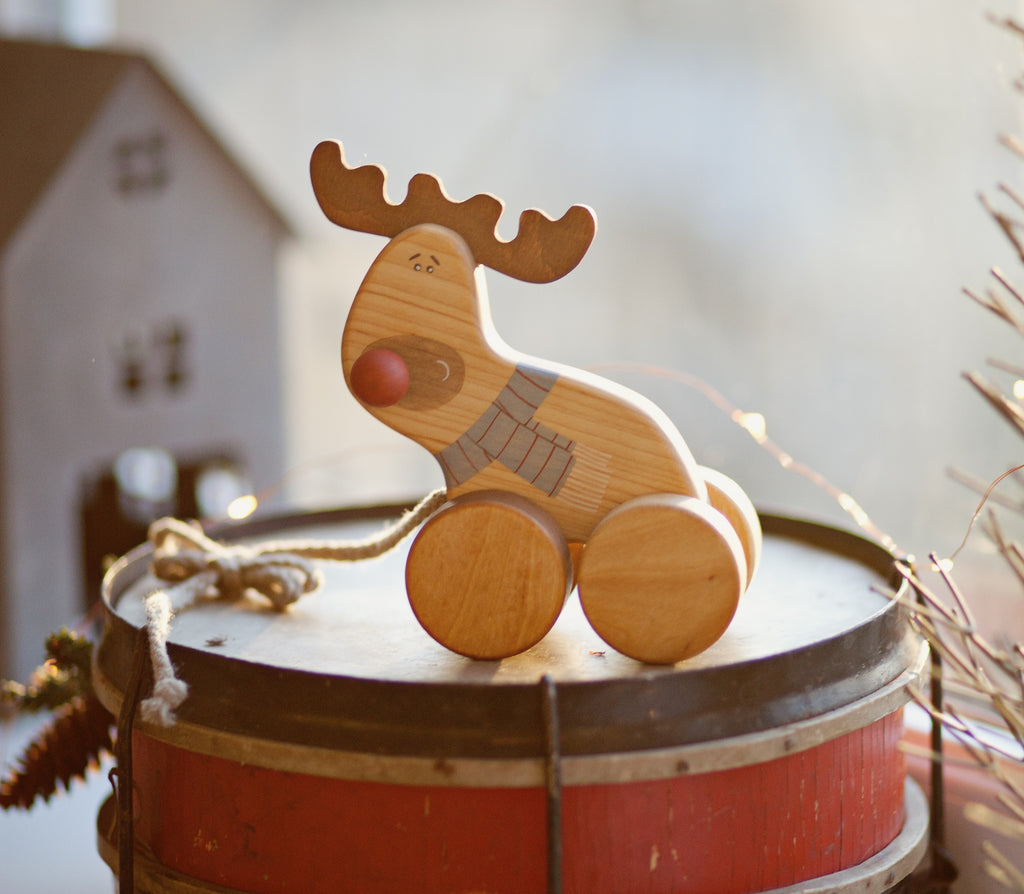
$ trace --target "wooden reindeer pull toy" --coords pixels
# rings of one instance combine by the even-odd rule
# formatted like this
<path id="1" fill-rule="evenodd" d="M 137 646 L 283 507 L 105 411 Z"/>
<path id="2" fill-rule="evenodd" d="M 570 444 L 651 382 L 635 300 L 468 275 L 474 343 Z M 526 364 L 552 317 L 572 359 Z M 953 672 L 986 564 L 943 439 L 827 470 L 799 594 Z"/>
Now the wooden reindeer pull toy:
<path id="1" fill-rule="evenodd" d="M 663 412 L 642 396 L 589 373 L 520 353 L 501 341 L 491 323 L 483 266 L 528 282 L 550 282 L 570 272 L 586 253 L 597 229 L 592 210 L 574 205 L 557 221 L 533 209 L 522 213 L 517 237 L 503 242 L 495 230 L 504 205 L 488 194 L 453 203 L 434 176 L 417 173 L 399 205 L 386 198 L 384 170 L 376 166 L 347 167 L 341 144 L 327 140 L 316 147 L 311 160 L 312 186 L 324 214 L 339 226 L 390 238 L 355 295 L 342 337 L 342 367 L 349 390 L 371 414 L 431 452 L 443 471 L 449 502 L 426 522 L 411 546 L 405 584 L 413 611 L 427 632 L 446 647 L 473 658 L 498 659 L 527 649 L 549 632 L 575 583 L 588 621 L 610 646 L 640 661 L 671 663 L 693 656 L 714 643 L 726 629 L 758 563 L 762 537 L 756 512 L 744 492 L 726 476 L 698 465 L 678 431 Z"/>

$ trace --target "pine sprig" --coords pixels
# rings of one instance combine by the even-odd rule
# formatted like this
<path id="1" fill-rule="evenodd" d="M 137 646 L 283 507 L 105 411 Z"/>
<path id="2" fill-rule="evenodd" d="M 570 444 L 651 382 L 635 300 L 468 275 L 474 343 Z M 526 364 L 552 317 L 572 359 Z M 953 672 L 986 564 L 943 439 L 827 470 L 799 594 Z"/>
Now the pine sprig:
<path id="1" fill-rule="evenodd" d="M 0 780 L 0 808 L 29 809 L 40 796 L 46 802 L 56 791 L 60 783 L 67 791 L 73 779 L 84 779 L 88 770 L 96 767 L 104 753 L 113 753 L 112 732 L 116 720 L 97 699 L 93 690 L 91 676 L 92 643 L 85 637 L 73 631 L 64 629 L 48 636 L 45 646 L 47 658 L 33 673 L 27 685 L 8 680 L 0 681 L 0 720 L 26 713 L 55 712 L 53 718 L 25 749 L 16 768 L 6 779 Z"/>
<path id="2" fill-rule="evenodd" d="M 12 716 L 19 713 L 28 713 L 54 710 L 78 697 L 91 692 L 91 669 L 92 643 L 85 637 L 74 631 L 63 629 L 47 637 L 45 647 L 47 658 L 33 673 L 27 685 L 11 680 L 0 681 L 0 718 Z"/>
<path id="3" fill-rule="evenodd" d="M 84 779 L 88 770 L 96 768 L 104 753 L 113 753 L 111 733 L 114 718 L 92 694 L 74 698 L 59 709 L 52 720 L 24 751 L 18 769 L 0 784 L 0 808 L 7 809 L 13 808 L 30 809 L 39 797 L 48 802 L 60 783 L 67 791 L 73 779 Z"/>

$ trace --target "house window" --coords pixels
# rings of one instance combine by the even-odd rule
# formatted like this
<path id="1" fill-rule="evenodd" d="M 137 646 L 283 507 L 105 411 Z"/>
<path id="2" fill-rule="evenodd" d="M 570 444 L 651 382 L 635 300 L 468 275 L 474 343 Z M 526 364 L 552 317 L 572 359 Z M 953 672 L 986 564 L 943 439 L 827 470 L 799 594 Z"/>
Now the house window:
<path id="1" fill-rule="evenodd" d="M 169 179 L 168 152 L 168 140 L 161 131 L 154 131 L 146 135 L 122 138 L 114 146 L 115 184 L 118 191 L 127 196 L 139 193 L 155 193 L 161 191 Z"/>
<path id="2" fill-rule="evenodd" d="M 125 334 L 115 349 L 116 374 L 118 389 L 125 398 L 134 401 L 141 400 L 159 391 L 178 396 L 186 391 L 191 380 L 190 333 L 186 325 L 176 318 L 146 327 L 141 331 L 132 331 Z"/>
<path id="3" fill-rule="evenodd" d="M 188 357 L 189 332 L 178 320 L 172 320 L 163 325 L 154 335 L 155 348 L 158 354 L 161 367 L 160 375 L 164 388 L 171 392 L 177 392 L 186 389 L 190 376 Z"/>

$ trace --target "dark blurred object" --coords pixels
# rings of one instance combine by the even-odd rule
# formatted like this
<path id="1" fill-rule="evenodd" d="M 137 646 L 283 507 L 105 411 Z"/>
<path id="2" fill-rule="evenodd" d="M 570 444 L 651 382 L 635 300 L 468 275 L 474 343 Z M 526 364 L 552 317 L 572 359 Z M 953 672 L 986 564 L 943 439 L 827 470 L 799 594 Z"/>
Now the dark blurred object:
<path id="1" fill-rule="evenodd" d="M 82 558 L 84 578 L 84 603 L 80 608 L 84 613 L 99 597 L 103 575 L 112 561 L 146 540 L 148 527 L 155 519 L 166 516 L 207 520 L 227 518 L 235 501 L 251 491 L 244 465 L 238 457 L 224 451 L 194 457 L 177 458 L 165 449 L 157 447 L 137 448 L 125 450 L 110 464 L 84 481 L 80 507 Z"/>

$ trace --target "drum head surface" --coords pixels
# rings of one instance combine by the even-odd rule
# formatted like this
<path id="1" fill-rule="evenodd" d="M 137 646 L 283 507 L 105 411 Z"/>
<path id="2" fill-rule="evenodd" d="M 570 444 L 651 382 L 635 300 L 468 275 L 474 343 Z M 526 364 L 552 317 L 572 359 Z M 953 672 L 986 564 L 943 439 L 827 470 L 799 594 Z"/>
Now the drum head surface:
<path id="1" fill-rule="evenodd" d="M 182 721 L 245 735 L 335 749 L 442 756 L 524 757 L 543 753 L 541 680 L 550 676 L 558 690 L 562 753 L 585 755 L 704 742 L 796 722 L 850 704 L 894 680 L 910 665 L 918 647 L 897 604 L 885 594 L 895 587 L 891 557 L 881 547 L 849 533 L 803 521 L 765 515 L 762 563 L 728 630 L 716 644 L 695 658 L 668 667 L 645 665 L 614 652 L 589 628 L 574 592 L 551 632 L 528 652 L 499 661 L 475 661 L 445 650 L 418 626 L 404 592 L 404 564 L 411 538 L 382 558 L 351 563 L 322 563 L 326 585 L 280 614 L 256 596 L 232 603 L 210 600 L 176 615 L 170 639 L 170 657 L 191 691 L 177 714 Z M 158 583 L 147 574 L 150 551 L 145 546 L 119 561 L 105 580 L 106 626 L 96 669 L 115 691 L 125 692 L 139 627 L 144 623 L 143 599 Z M 380 530 L 399 509 L 375 508 L 255 521 L 218 532 L 226 540 L 360 539 Z"/>

